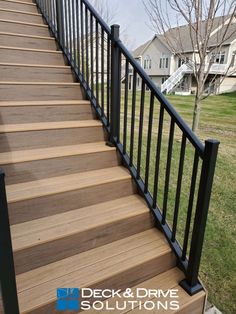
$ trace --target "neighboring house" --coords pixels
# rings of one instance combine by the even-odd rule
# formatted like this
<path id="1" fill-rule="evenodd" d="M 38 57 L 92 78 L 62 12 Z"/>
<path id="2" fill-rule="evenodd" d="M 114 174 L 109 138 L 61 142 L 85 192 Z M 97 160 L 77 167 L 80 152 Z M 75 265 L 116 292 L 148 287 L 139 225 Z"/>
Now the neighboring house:
<path id="1" fill-rule="evenodd" d="M 189 36 L 189 26 L 185 25 L 168 30 L 165 35 L 156 35 L 150 40 L 136 49 L 133 53 L 136 60 L 140 63 L 151 78 L 160 88 L 164 92 L 173 92 L 185 94 L 195 93 L 196 87 L 196 82 L 193 73 L 193 69 L 187 64 L 193 64 L 194 60 L 194 54 L 197 58 L 197 52 L 194 53 Z M 214 60 L 207 79 L 205 89 L 213 93 L 219 93 L 228 92 L 236 90 L 236 17 L 228 31 L 229 35 L 221 47 L 220 51 L 214 54 L 214 47 L 218 47 L 219 37 L 224 31 L 227 20 L 223 17 L 217 17 L 214 21 L 214 28 L 209 42 L 211 51 L 207 57 L 206 64 L 207 68 L 210 58 Z M 137 79 L 137 88 L 141 89 L 141 80 Z M 129 79 L 129 84 L 132 88 L 132 70 Z M 216 76 L 215 82 L 212 86 L 211 81 L 214 76 Z M 168 37 L 172 43 L 172 47 L 168 46 Z M 173 54 L 173 41 L 173 37 L 176 46 Z M 223 76 L 226 76 L 221 84 L 219 84 Z M 225 23 L 222 23 L 222 18 Z M 202 24 L 204 28 L 204 21 Z"/>

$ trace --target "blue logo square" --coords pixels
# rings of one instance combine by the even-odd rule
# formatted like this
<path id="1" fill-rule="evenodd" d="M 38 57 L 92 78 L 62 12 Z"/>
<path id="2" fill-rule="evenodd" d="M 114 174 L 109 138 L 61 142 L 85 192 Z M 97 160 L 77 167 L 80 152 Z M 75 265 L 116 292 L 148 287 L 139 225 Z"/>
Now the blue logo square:
<path id="1" fill-rule="evenodd" d="M 57 307 L 56 305 L 57 310 L 62 311 L 68 310 L 67 309 L 67 301 L 65 300 L 57 300 Z"/>
<path id="2" fill-rule="evenodd" d="M 77 311 L 79 310 L 79 301 L 77 300 L 69 300 L 68 303 L 68 310 L 72 310 Z"/>
<path id="3" fill-rule="evenodd" d="M 58 288 L 57 291 L 57 302 L 56 306 L 57 310 L 62 311 L 70 310 L 74 311 L 78 311 L 80 307 L 79 298 L 79 289 L 77 288 Z"/>

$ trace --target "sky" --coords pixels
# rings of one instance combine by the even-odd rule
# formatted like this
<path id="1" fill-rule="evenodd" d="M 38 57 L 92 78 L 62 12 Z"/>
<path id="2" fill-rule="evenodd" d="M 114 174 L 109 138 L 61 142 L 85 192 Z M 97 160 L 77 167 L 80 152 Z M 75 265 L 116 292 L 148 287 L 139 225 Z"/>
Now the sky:
<path id="1" fill-rule="evenodd" d="M 136 48 L 153 37 L 154 33 L 147 25 L 148 23 L 148 19 L 143 5 L 142 0 L 107 0 L 110 2 L 117 8 L 117 12 L 114 18 L 114 23 L 120 24 L 122 37 L 127 37 L 128 39 L 124 38 L 124 43 L 130 47 L 127 47 L 132 49 Z"/>

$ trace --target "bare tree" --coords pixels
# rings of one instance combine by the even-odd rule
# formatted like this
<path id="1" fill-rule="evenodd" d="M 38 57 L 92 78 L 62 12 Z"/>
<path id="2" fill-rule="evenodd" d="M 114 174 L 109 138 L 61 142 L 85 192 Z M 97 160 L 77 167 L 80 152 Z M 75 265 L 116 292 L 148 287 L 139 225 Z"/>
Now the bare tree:
<path id="1" fill-rule="evenodd" d="M 155 32 L 160 35 L 168 46 L 172 53 L 183 60 L 186 59 L 186 49 L 183 49 L 187 40 L 192 54 L 192 59 L 188 59 L 188 64 L 191 68 L 196 81 L 196 89 L 192 128 L 194 132 L 198 129 L 199 123 L 201 106 L 202 100 L 209 95 L 209 90 L 205 89 L 206 82 L 209 78 L 210 71 L 213 63 L 215 62 L 216 56 L 220 54 L 223 44 L 236 33 L 236 26 L 235 22 L 236 16 L 236 0 L 146 0 L 142 0 L 150 20 L 150 25 Z M 225 72 L 220 78 L 217 74 L 210 80 L 209 85 L 219 85 L 221 84 L 228 69 Z M 187 25 L 187 36 L 183 34 L 181 24 Z M 214 45 L 212 40 L 214 37 Z"/>
<path id="2" fill-rule="evenodd" d="M 92 0 L 91 3 L 93 4 L 97 11 L 108 25 L 110 25 L 115 22 L 115 19 L 117 15 L 118 9 L 118 5 L 113 2 L 114 1 L 102 0 Z"/>

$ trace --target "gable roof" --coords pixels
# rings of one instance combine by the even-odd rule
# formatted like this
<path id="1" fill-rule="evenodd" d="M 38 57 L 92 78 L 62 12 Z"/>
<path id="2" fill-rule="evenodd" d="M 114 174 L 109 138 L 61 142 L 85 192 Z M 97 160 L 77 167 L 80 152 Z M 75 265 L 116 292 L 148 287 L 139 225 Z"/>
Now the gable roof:
<path id="1" fill-rule="evenodd" d="M 134 50 L 133 53 L 134 58 L 137 58 L 141 56 L 145 50 L 149 45 L 152 41 L 154 39 L 152 39 L 148 41 L 143 44 Z"/>
<path id="2" fill-rule="evenodd" d="M 158 34 L 151 40 L 142 45 L 136 49 L 133 53 L 135 57 L 142 55 L 149 44 L 156 38 L 163 44 L 171 51 L 178 52 L 193 52 L 193 46 L 196 45 L 196 38 L 193 38 L 193 44 L 190 38 L 190 25 L 183 25 L 181 26 L 175 27 L 168 30 L 163 34 Z M 227 20 L 228 16 L 221 16 L 215 18 L 213 22 L 212 35 L 209 41 L 209 46 L 212 47 L 216 46 L 218 42 L 222 39 L 222 37 L 225 32 L 227 27 L 226 25 L 222 27 L 220 26 Z M 224 45 L 228 45 L 236 39 L 236 22 L 230 25 L 228 29 L 227 34 L 225 38 Z M 201 23 L 202 30 L 202 34 L 204 34 L 206 24 L 206 20 Z"/>

